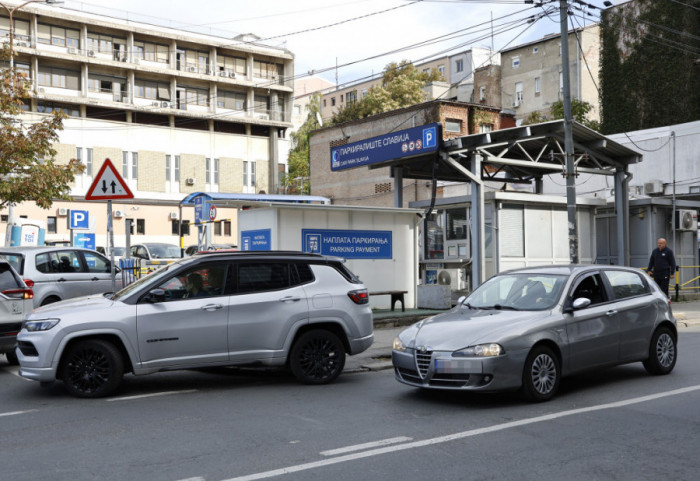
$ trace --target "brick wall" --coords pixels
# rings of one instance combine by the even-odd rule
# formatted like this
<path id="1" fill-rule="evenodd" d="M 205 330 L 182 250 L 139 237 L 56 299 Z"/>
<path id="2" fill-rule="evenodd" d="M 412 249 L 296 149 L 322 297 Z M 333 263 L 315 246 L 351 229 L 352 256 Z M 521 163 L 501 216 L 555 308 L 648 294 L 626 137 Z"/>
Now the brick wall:
<path id="1" fill-rule="evenodd" d="M 220 158 L 219 165 L 220 172 L 219 177 L 220 182 L 219 187 L 220 192 L 235 193 L 243 191 L 243 162 L 241 159 L 227 158 Z"/>
<path id="2" fill-rule="evenodd" d="M 93 176 L 96 176 L 103 164 L 105 159 L 109 158 L 119 173 L 122 174 L 121 165 L 122 167 L 122 150 L 117 148 L 99 147 L 95 147 L 93 150 Z M 87 154 L 84 150 L 85 162 L 87 159 Z"/>
<path id="3" fill-rule="evenodd" d="M 166 191 L 165 152 L 147 151 L 142 150 L 138 152 L 138 178 L 137 183 L 139 191 L 162 192 Z"/>
<path id="4" fill-rule="evenodd" d="M 55 162 L 56 165 L 67 165 L 71 159 L 76 158 L 76 145 L 72 144 L 54 144 L 53 147 L 56 151 Z"/>
<path id="5" fill-rule="evenodd" d="M 270 172 L 269 167 L 270 163 L 266 160 L 256 160 L 256 181 L 255 192 L 258 193 L 262 191 L 266 193 L 270 193 L 269 184 L 269 174 Z"/>
<path id="6" fill-rule="evenodd" d="M 202 192 L 206 191 L 206 173 L 205 156 L 196 154 L 180 154 L 180 192 L 185 193 Z M 193 178 L 195 179 L 194 185 L 187 185 L 186 179 Z"/>

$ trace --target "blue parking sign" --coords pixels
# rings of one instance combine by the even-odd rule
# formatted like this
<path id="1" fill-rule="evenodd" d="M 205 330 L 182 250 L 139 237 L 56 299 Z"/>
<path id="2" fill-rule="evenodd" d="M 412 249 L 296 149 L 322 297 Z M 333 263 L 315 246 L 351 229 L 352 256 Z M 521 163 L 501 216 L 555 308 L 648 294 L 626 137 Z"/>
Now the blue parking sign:
<path id="1" fill-rule="evenodd" d="M 70 210 L 70 229 L 89 229 L 89 211 L 83 210 Z"/>

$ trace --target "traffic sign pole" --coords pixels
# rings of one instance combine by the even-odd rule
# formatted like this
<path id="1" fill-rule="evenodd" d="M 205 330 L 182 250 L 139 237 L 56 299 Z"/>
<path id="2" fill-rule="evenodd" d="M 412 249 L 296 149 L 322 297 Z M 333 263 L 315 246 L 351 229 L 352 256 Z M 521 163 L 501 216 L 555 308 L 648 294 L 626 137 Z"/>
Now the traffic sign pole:
<path id="1" fill-rule="evenodd" d="M 112 201 L 110 198 L 107 202 L 108 217 L 107 218 L 108 240 L 107 246 L 109 250 L 110 254 L 110 262 L 112 290 L 112 293 L 115 293 L 116 289 L 116 269 L 114 263 L 114 251 L 113 247 L 114 243 L 113 229 L 112 206 Z"/>

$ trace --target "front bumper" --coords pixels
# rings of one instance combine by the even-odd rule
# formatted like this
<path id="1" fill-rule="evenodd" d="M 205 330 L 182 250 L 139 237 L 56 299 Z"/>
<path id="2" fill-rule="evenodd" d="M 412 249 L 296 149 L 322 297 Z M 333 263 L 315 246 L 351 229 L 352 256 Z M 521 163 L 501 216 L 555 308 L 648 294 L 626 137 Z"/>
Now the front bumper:
<path id="1" fill-rule="evenodd" d="M 422 353 L 411 348 L 404 351 L 392 351 L 392 362 L 394 367 L 396 380 L 405 384 L 417 387 L 434 389 L 488 391 L 496 391 L 518 389 L 521 385 L 524 362 L 527 354 L 527 350 L 508 353 L 499 357 L 476 358 L 453 357 L 451 352 L 438 351 Z"/>

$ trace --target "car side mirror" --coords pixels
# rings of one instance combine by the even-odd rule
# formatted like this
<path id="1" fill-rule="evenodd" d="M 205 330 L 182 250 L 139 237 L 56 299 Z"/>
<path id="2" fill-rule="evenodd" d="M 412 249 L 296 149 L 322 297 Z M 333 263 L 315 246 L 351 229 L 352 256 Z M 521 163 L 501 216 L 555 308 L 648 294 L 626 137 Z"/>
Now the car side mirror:
<path id="1" fill-rule="evenodd" d="M 145 302 L 154 303 L 158 302 L 162 302 L 166 300 L 165 291 L 162 289 L 159 288 L 149 291 L 143 299 Z"/>
<path id="2" fill-rule="evenodd" d="M 577 298 L 571 303 L 567 305 L 564 309 L 564 313 L 572 313 L 577 310 L 583 309 L 587 307 L 591 304 L 591 300 L 587 298 Z"/>
<path id="3" fill-rule="evenodd" d="M 462 306 L 466 300 L 468 298 L 465 296 L 460 296 L 457 302 L 458 307 L 459 306 Z"/>

